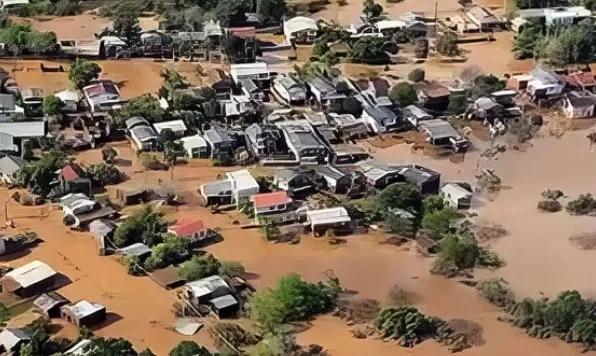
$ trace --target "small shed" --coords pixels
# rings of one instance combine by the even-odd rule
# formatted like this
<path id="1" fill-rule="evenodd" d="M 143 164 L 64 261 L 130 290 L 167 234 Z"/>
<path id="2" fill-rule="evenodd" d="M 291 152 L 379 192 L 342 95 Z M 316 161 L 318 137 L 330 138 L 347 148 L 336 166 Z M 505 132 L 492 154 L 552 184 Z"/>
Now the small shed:
<path id="1" fill-rule="evenodd" d="M 185 289 L 189 298 L 198 304 L 208 304 L 210 300 L 223 296 L 228 295 L 231 293 L 230 287 L 226 281 L 219 276 L 215 275 L 213 276 L 207 277 L 196 281 L 190 282 L 185 285 Z"/>
<path id="2" fill-rule="evenodd" d="M 5 274 L 0 281 L 3 293 L 11 293 L 24 298 L 36 295 L 54 286 L 56 277 L 58 273 L 48 265 L 40 261 L 34 261 L 15 269 Z"/>
<path id="3" fill-rule="evenodd" d="M 440 188 L 440 195 L 444 197 L 449 204 L 456 209 L 469 209 L 471 205 L 471 202 L 473 194 L 468 190 L 464 188 L 460 185 L 453 183 L 449 183 Z"/>
<path id="4" fill-rule="evenodd" d="M 177 267 L 173 266 L 170 266 L 165 268 L 156 270 L 150 273 L 151 279 L 157 283 L 161 286 L 166 289 L 170 289 L 178 287 L 184 284 L 185 281 L 180 275 Z"/>
<path id="5" fill-rule="evenodd" d="M 55 292 L 49 292 L 43 294 L 36 299 L 35 299 L 33 303 L 37 309 L 43 313 L 46 317 L 51 318 L 55 318 L 60 316 L 60 308 L 65 305 L 71 302 L 61 295 Z"/>
<path id="6" fill-rule="evenodd" d="M 103 322 L 106 318 L 106 308 L 101 305 L 82 300 L 74 304 L 64 305 L 60 309 L 61 318 L 80 327 L 89 327 Z"/>
<path id="7" fill-rule="evenodd" d="M 231 317 L 235 316 L 238 309 L 238 301 L 230 294 L 214 298 L 209 301 L 209 304 L 214 312 L 216 313 L 219 318 Z"/>
<path id="8" fill-rule="evenodd" d="M 116 188 L 115 192 L 117 201 L 124 205 L 130 205 L 141 204 L 149 200 L 149 193 L 150 193 L 148 189 L 141 189 L 137 187 L 131 187 L 128 189 L 121 187 Z"/>

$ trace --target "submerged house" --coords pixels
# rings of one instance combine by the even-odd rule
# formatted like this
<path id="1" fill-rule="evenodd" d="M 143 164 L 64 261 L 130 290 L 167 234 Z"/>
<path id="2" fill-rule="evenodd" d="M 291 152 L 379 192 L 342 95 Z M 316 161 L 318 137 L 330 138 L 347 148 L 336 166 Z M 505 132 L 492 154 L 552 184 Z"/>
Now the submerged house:
<path id="1" fill-rule="evenodd" d="M 219 317 L 221 318 L 235 315 L 239 306 L 238 302 L 232 293 L 232 289 L 224 279 L 219 276 L 212 276 L 188 283 L 185 286 L 186 297 L 195 305 L 200 306 L 202 305 L 210 307 L 213 312 Z"/>
<path id="2" fill-rule="evenodd" d="M 189 158 L 209 158 L 210 150 L 206 140 L 199 133 L 195 135 L 181 138 L 180 140 L 182 143 L 187 153 Z"/>
<path id="3" fill-rule="evenodd" d="M 158 134 L 148 121 L 140 117 L 131 117 L 125 121 L 125 125 L 128 131 L 130 137 L 137 151 L 152 151 L 158 149 L 160 145 L 160 140 Z"/>
<path id="4" fill-rule="evenodd" d="M 593 117 L 595 114 L 596 99 L 596 95 L 588 91 L 572 91 L 565 94 L 563 101 L 562 109 L 566 116 L 570 118 L 584 118 Z"/>
<path id="5" fill-rule="evenodd" d="M 352 175 L 345 170 L 331 165 L 325 165 L 323 166 L 317 166 L 313 168 L 315 176 L 320 178 L 324 181 L 327 188 L 333 192 L 339 194 L 346 193 L 349 189 L 352 183 Z"/>
<path id="6" fill-rule="evenodd" d="M 470 208 L 473 194 L 472 192 L 458 184 L 454 183 L 449 183 L 440 188 L 440 195 L 443 196 L 450 206 L 456 209 L 466 209 Z"/>
<path id="7" fill-rule="evenodd" d="M 575 73 L 571 73 L 564 77 L 566 84 L 570 89 L 577 90 L 583 90 L 587 91 L 594 92 L 596 88 L 596 80 L 593 72 L 577 72 Z"/>
<path id="8" fill-rule="evenodd" d="M 103 207 L 100 203 L 90 199 L 85 195 L 81 193 L 77 193 L 75 194 L 68 194 L 60 199 L 60 204 L 64 212 L 65 219 L 65 223 L 71 227 L 81 227 L 86 226 L 95 220 L 112 217 L 118 212 L 110 206 Z"/>
<path id="9" fill-rule="evenodd" d="M 369 105 L 363 105 L 364 110 L 363 110 L 361 118 L 366 124 L 373 133 L 382 133 L 391 131 L 397 129 L 399 125 L 400 121 L 395 113 L 391 110 L 386 107 Z"/>
<path id="10" fill-rule="evenodd" d="M 285 138 L 287 146 L 293 153 L 295 156 L 297 161 L 301 163 L 322 163 L 328 161 L 330 150 L 320 137 L 315 132 L 313 128 L 307 120 L 294 120 L 292 121 L 282 121 L 275 123 L 281 130 Z"/>
<path id="11" fill-rule="evenodd" d="M 208 145 L 209 149 L 209 158 L 232 157 L 233 153 L 237 143 L 237 139 L 231 135 L 228 131 L 215 127 L 208 130 L 204 131 L 203 136 L 204 139 Z"/>
<path id="12" fill-rule="evenodd" d="M 189 239 L 193 242 L 200 241 L 204 239 L 208 236 L 208 229 L 205 225 L 203 221 L 199 219 L 195 219 L 193 220 L 188 220 L 177 222 L 173 225 L 168 228 L 168 232 L 176 235 L 177 236 Z"/>
<path id="13" fill-rule="evenodd" d="M 404 118 L 409 122 L 412 127 L 417 128 L 422 121 L 433 119 L 433 116 L 424 110 L 414 105 L 410 105 L 403 108 L 402 113 Z"/>
<path id="14" fill-rule="evenodd" d="M 7 273 L 0 279 L 0 283 L 2 284 L 2 293 L 7 293 L 16 295 L 23 298 L 31 297 L 44 292 L 50 288 L 54 287 L 58 273 L 44 262 L 38 261 L 34 261 L 15 269 Z"/>
<path id="15" fill-rule="evenodd" d="M 273 173 L 273 183 L 277 188 L 285 191 L 292 195 L 308 193 L 316 186 L 311 175 L 309 175 L 307 171 L 299 168 L 291 168 L 289 169 L 279 169 Z"/>
<path id="16" fill-rule="evenodd" d="M 347 211 L 344 207 L 333 208 L 318 210 L 313 210 L 307 211 L 307 221 L 315 236 L 322 236 L 328 230 L 332 230 L 339 233 L 345 233 L 352 232 L 353 230 L 351 219 Z"/>
<path id="17" fill-rule="evenodd" d="M 335 83 L 326 78 L 320 77 L 315 77 L 306 81 L 310 93 L 315 102 L 321 105 L 322 108 L 339 108 L 343 102 L 347 97 L 344 93 L 340 93 Z"/>
<path id="18" fill-rule="evenodd" d="M 20 328 L 5 328 L 0 334 L 0 343 L 1 351 L 5 352 L 10 355 L 17 354 L 23 344 L 31 341 L 31 334 L 25 330 Z"/>
<path id="19" fill-rule="evenodd" d="M 532 78 L 528 81 L 527 92 L 534 98 L 546 98 L 562 94 L 562 93 L 565 88 L 565 82 L 562 77 L 554 72 L 545 70 L 537 66 L 531 73 Z"/>
<path id="20" fill-rule="evenodd" d="M 432 111 L 441 112 L 447 110 L 449 103 L 449 98 L 451 93 L 448 89 L 441 85 L 436 83 L 425 82 L 415 83 L 414 86 L 416 89 L 418 95 L 418 99 L 424 108 Z"/>
<path id="21" fill-rule="evenodd" d="M 275 191 L 277 192 L 264 193 L 258 194 L 252 197 L 255 218 L 255 222 L 259 223 L 261 218 L 264 217 L 273 220 L 277 224 L 296 220 L 296 214 L 281 214 L 286 212 L 291 208 L 292 200 L 285 191 Z"/>
<path id="22" fill-rule="evenodd" d="M 106 111 L 117 108 L 122 104 L 118 87 L 114 82 L 107 80 L 94 83 L 87 86 L 82 89 L 86 102 L 91 112 L 99 112 Z"/>
<path id="23" fill-rule="evenodd" d="M 433 145 L 450 147 L 456 152 L 464 152 L 470 144 L 468 140 L 461 136 L 449 122 L 441 119 L 435 119 L 431 120 L 427 120 L 420 123 L 419 130 L 427 134 L 428 138 L 426 139 Z"/>
<path id="24" fill-rule="evenodd" d="M 248 170 L 238 170 L 240 171 L 228 172 L 226 174 L 226 178 L 224 179 L 209 183 L 202 184 L 199 189 L 200 194 L 205 200 L 206 205 L 219 204 L 238 204 L 240 199 L 244 198 L 248 198 L 259 193 L 260 187 L 258 183 L 250 173 Z"/>
<path id="25" fill-rule="evenodd" d="M 291 19 L 285 20 L 283 23 L 283 30 L 286 44 L 294 44 L 313 43 L 318 33 L 318 28 L 317 24 L 315 20 L 311 18 L 302 16 L 298 16 Z"/>
<path id="26" fill-rule="evenodd" d="M 300 104 L 304 104 L 307 99 L 307 92 L 306 85 L 304 84 L 296 78 L 290 75 L 278 75 L 273 81 L 273 89 L 278 95 L 282 99 L 287 103 L 291 105 Z"/>
<path id="27" fill-rule="evenodd" d="M 60 316 L 60 307 L 64 305 L 69 303 L 69 300 L 59 294 L 55 292 L 49 292 L 43 294 L 37 298 L 33 302 L 34 306 L 43 314 L 48 318 L 54 318 Z"/>
<path id="28" fill-rule="evenodd" d="M 60 308 L 60 312 L 62 319 L 78 326 L 79 327 L 89 327 L 102 323 L 106 318 L 106 309 L 104 306 L 84 300 L 82 300 L 74 304 L 65 305 Z"/>
<path id="29" fill-rule="evenodd" d="M 5 183 L 9 185 L 15 184 L 17 181 L 19 173 L 26 163 L 26 161 L 19 157 L 7 155 L 0 159 L 0 179 Z"/>
<path id="30" fill-rule="evenodd" d="M 290 152 L 287 146 L 284 135 L 279 127 L 272 125 L 261 125 L 255 123 L 245 129 L 245 133 L 247 148 L 254 157 L 258 159 L 265 159 L 269 158 L 274 159 L 277 157 L 281 159 L 294 160 L 297 158 Z"/>
<path id="31" fill-rule="evenodd" d="M 491 31 L 495 29 L 498 30 L 504 28 L 504 21 L 498 18 L 487 9 L 483 7 L 478 6 L 474 6 L 466 12 L 466 16 L 474 23 L 480 32 Z"/>

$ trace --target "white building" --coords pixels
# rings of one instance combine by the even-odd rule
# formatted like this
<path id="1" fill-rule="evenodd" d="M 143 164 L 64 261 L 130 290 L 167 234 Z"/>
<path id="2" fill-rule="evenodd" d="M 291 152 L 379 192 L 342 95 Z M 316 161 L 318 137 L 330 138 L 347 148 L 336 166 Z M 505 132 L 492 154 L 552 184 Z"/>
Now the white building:
<path id="1" fill-rule="evenodd" d="M 261 62 L 257 62 L 253 63 L 231 64 L 230 69 L 230 75 L 235 83 L 239 83 L 239 81 L 247 79 L 252 80 L 257 82 L 262 81 L 269 81 L 271 78 L 270 72 L 267 63 Z"/>
<path id="2" fill-rule="evenodd" d="M 466 209 L 470 208 L 473 194 L 468 190 L 457 184 L 449 183 L 440 188 L 440 195 L 443 196 L 450 206 L 456 209 Z"/>
<path id="3" fill-rule="evenodd" d="M 297 43 L 312 43 L 315 39 L 317 35 L 318 31 L 318 27 L 316 21 L 310 18 L 301 16 L 298 16 L 291 19 L 284 21 L 283 26 L 284 35 L 286 39 L 286 44 Z"/>
<path id="4" fill-rule="evenodd" d="M 174 120 L 170 121 L 166 121 L 154 123 L 153 126 L 157 133 L 160 134 L 164 129 L 168 129 L 172 131 L 175 135 L 180 136 L 184 135 L 184 134 L 187 130 L 187 128 L 183 120 Z"/>
<path id="5" fill-rule="evenodd" d="M 228 172 L 226 173 L 226 177 L 231 184 L 234 202 L 237 204 L 240 198 L 244 198 L 245 197 L 249 198 L 254 195 L 258 194 L 260 188 L 257 182 L 248 170 L 238 170 L 240 171 Z"/>
<path id="6" fill-rule="evenodd" d="M 294 78 L 288 75 L 278 75 L 273 81 L 273 88 L 278 95 L 285 101 L 290 104 L 302 104 L 306 101 L 307 95 L 306 88 L 304 84 L 300 83 Z"/>
<path id="7" fill-rule="evenodd" d="M 209 158 L 209 147 L 205 139 L 199 134 L 195 135 L 181 138 L 180 140 L 183 144 L 184 147 L 187 153 L 189 158 Z"/>

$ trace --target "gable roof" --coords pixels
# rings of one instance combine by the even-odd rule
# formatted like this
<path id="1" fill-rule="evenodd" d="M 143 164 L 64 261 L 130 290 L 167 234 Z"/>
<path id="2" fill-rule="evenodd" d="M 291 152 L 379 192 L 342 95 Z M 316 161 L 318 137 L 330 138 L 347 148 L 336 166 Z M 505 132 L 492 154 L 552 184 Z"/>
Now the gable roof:
<path id="1" fill-rule="evenodd" d="M 201 230 L 205 229 L 205 225 L 202 220 L 196 219 L 197 220 L 183 221 L 174 225 L 170 226 L 169 229 L 173 231 L 178 235 L 182 237 L 189 236 Z"/>
<path id="2" fill-rule="evenodd" d="M 8 155 L 0 159 L 0 172 L 1 172 L 7 175 L 11 175 L 16 172 L 20 170 L 26 163 L 26 161 L 19 157 Z"/>
<path id="3" fill-rule="evenodd" d="M 192 292 L 195 297 L 201 297 L 209 294 L 220 288 L 230 289 L 227 283 L 219 276 L 216 275 L 208 277 L 196 281 L 190 282 L 186 284 L 186 288 Z"/>
<path id="4" fill-rule="evenodd" d="M 5 328 L 0 334 L 0 344 L 7 350 L 5 351 L 10 351 L 14 349 L 21 341 L 26 340 L 30 340 L 31 338 L 29 334 L 25 330 L 16 328 Z"/>
<path id="5" fill-rule="evenodd" d="M 138 242 L 140 243 L 135 243 L 120 249 L 118 251 L 126 256 L 140 256 L 151 253 L 152 250 L 147 246 L 145 244 Z"/>
<path id="6" fill-rule="evenodd" d="M 56 271 L 43 262 L 36 260 L 25 265 L 21 267 L 15 269 L 5 274 L 4 278 L 10 278 L 17 282 L 22 288 L 28 287 L 52 277 L 58 273 Z"/>
<path id="7" fill-rule="evenodd" d="M 284 34 L 288 35 L 291 34 L 307 30 L 318 30 L 317 24 L 315 20 L 310 18 L 301 16 L 298 16 L 291 19 L 284 21 L 283 26 Z"/>
<path id="8" fill-rule="evenodd" d="M 81 319 L 94 314 L 97 312 L 107 309 L 103 306 L 95 303 L 92 303 L 86 300 L 82 300 L 74 304 L 61 306 L 61 310 L 67 310 L 71 312 L 77 319 Z"/>
<path id="9" fill-rule="evenodd" d="M 240 170 L 226 173 L 227 178 L 231 182 L 233 189 L 237 190 L 254 189 L 254 188 L 259 189 L 259 185 L 258 183 L 248 170 L 244 169 L 245 170 Z"/>
<path id="10" fill-rule="evenodd" d="M 288 197 L 287 193 L 284 191 L 279 191 L 275 192 L 258 194 L 253 197 L 254 206 L 257 208 L 268 207 L 278 205 L 282 205 L 287 204 L 292 202 L 292 199 Z"/>
<path id="11" fill-rule="evenodd" d="M 80 175 L 76 171 L 71 165 L 67 165 L 61 169 L 60 175 L 67 181 L 71 181 L 80 178 Z"/>

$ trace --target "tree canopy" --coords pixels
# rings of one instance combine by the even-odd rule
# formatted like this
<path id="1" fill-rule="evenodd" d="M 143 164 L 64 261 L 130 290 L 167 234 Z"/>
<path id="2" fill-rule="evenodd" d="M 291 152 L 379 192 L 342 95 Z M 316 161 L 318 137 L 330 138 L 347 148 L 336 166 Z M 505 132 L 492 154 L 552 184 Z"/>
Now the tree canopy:
<path id="1" fill-rule="evenodd" d="M 370 64 L 383 64 L 389 62 L 389 57 L 383 49 L 385 42 L 384 38 L 370 37 L 362 37 L 353 44 L 350 50 L 349 58 L 352 62 Z"/>
<path id="2" fill-rule="evenodd" d="M 144 265 L 145 269 L 150 271 L 161 268 L 167 267 L 168 265 L 175 264 L 185 261 L 191 256 L 191 240 L 168 233 L 162 237 L 163 242 L 159 243 L 153 247 L 151 255 L 145 260 Z"/>
<path id="3" fill-rule="evenodd" d="M 212 356 L 214 355 L 204 347 L 199 345 L 193 341 L 186 341 L 186 340 L 178 343 L 176 347 L 170 351 L 169 356 Z"/>
<path id="4" fill-rule="evenodd" d="M 54 116 L 60 114 L 62 109 L 64 105 L 62 101 L 57 97 L 53 95 L 46 95 L 48 96 L 44 97 L 43 104 L 43 111 L 45 115 L 50 116 Z"/>
<path id="5" fill-rule="evenodd" d="M 456 56 L 460 54 L 460 50 L 457 42 L 459 37 L 453 31 L 448 31 L 441 34 L 437 37 L 436 44 L 436 49 L 438 53 L 445 56 L 452 57 Z"/>
<path id="6" fill-rule="evenodd" d="M 152 123 L 163 121 L 166 114 L 165 110 L 161 108 L 159 101 L 156 98 L 149 94 L 144 94 L 144 95 L 134 98 L 127 102 L 116 114 L 118 124 L 132 117 L 142 117 Z"/>
<path id="7" fill-rule="evenodd" d="M 23 167 L 23 168 L 20 172 L 19 180 L 22 185 L 30 189 L 36 194 L 45 195 L 50 192 L 50 182 L 54 180 L 56 171 L 60 169 L 64 166 L 65 158 L 65 154 L 59 151 L 52 150 L 42 156 L 40 160 L 31 163 Z"/>
<path id="8" fill-rule="evenodd" d="M 115 244 L 120 247 L 124 247 L 137 242 L 141 242 L 151 247 L 162 241 L 162 234 L 166 232 L 167 226 L 163 218 L 163 213 L 156 211 L 149 205 L 144 205 L 132 213 L 115 231 L 114 240 Z"/>
<path id="9" fill-rule="evenodd" d="M 403 107 L 414 104 L 418 101 L 418 96 L 415 88 L 410 84 L 406 82 L 400 82 L 393 86 L 389 94 L 389 98 L 395 103 L 399 104 Z"/>
<path id="10" fill-rule="evenodd" d="M 256 13 L 261 15 L 266 23 L 279 22 L 283 15 L 286 13 L 287 9 L 286 0 L 257 0 L 256 5 Z"/>
<path id="11" fill-rule="evenodd" d="M 108 185 L 119 184 L 122 180 L 122 174 L 118 168 L 113 165 L 102 162 L 96 164 L 91 164 L 87 169 L 87 173 L 93 184 L 97 186 L 102 187 Z"/>
<path id="12" fill-rule="evenodd" d="M 287 322 L 306 320 L 318 314 L 327 312 L 334 304 L 341 290 L 338 278 L 331 278 L 325 282 L 312 283 L 305 281 L 297 274 L 289 274 L 279 279 L 278 283 L 274 287 L 257 291 L 250 299 L 250 313 L 251 317 L 259 326 L 268 331 L 274 330 L 278 326 Z"/>
<path id="13" fill-rule="evenodd" d="M 212 255 L 211 254 L 204 256 L 194 256 L 189 260 L 181 264 L 179 268 L 179 274 L 187 281 L 192 281 L 218 274 L 219 270 L 223 264 Z"/>
<path id="14" fill-rule="evenodd" d="M 95 356 L 132 356 L 137 354 L 133 348 L 131 343 L 127 340 L 122 338 L 114 338 L 92 337 L 90 343 L 85 347 L 86 355 Z"/>
<path id="15" fill-rule="evenodd" d="M 73 83 L 76 88 L 81 89 L 89 84 L 93 80 L 98 78 L 101 71 L 101 67 L 97 63 L 81 59 L 76 59 L 73 63 L 69 72 L 69 80 Z"/>
<path id="16" fill-rule="evenodd" d="M 139 21 L 136 15 L 129 12 L 125 12 L 116 14 L 113 24 L 113 29 L 117 36 L 126 40 L 129 45 L 134 45 L 140 41 L 141 31 Z"/>
<path id="17" fill-rule="evenodd" d="M 365 0 L 363 3 L 363 13 L 369 22 L 372 22 L 376 20 L 379 20 L 383 14 L 384 10 L 382 6 L 379 4 L 374 2 L 374 0 Z"/>

